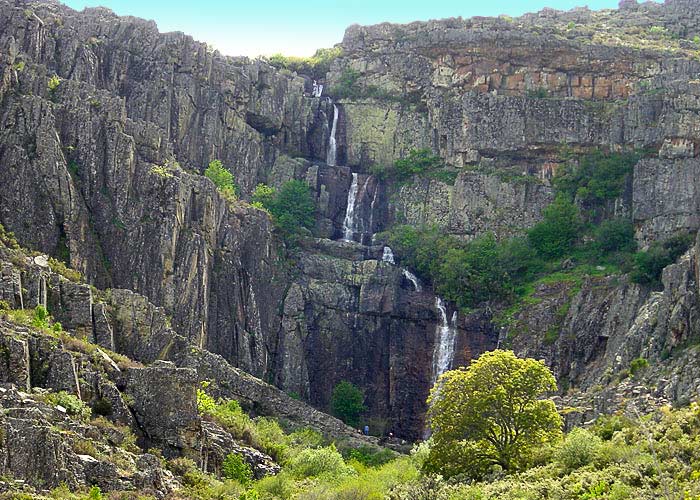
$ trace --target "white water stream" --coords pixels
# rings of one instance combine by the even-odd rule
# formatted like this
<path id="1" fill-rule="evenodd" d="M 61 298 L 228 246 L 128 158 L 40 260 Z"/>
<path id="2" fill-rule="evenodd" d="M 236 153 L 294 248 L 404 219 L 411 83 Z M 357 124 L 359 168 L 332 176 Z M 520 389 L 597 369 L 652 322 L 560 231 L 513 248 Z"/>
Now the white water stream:
<path id="1" fill-rule="evenodd" d="M 433 355 L 433 359 L 432 382 L 435 383 L 439 377 L 449 369 L 454 353 L 456 335 L 457 331 L 456 327 L 457 315 L 455 310 L 450 323 L 448 320 L 445 305 L 440 297 L 436 297 L 435 301 L 435 305 L 439 315 L 440 321 L 436 327 L 436 334 L 437 340 Z"/>

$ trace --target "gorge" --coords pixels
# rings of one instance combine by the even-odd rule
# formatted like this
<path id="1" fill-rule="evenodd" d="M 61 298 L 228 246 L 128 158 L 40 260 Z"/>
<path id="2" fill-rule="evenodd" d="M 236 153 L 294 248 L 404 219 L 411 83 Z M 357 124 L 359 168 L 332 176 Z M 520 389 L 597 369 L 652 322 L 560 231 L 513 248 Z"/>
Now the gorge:
<path id="1" fill-rule="evenodd" d="M 0 429 L 14 438 L 0 448 L 0 471 L 39 489 L 94 484 L 106 491 L 147 489 L 160 498 L 176 489 L 158 460 L 143 451 L 158 447 L 166 458 L 192 456 L 205 472 L 219 473 L 234 439 L 198 413 L 197 390 L 239 402 L 251 415 L 273 417 L 361 447 L 374 447 L 391 432 L 399 452 L 425 436 L 427 399 L 439 376 L 499 347 L 545 362 L 559 383 L 555 399 L 569 429 L 605 414 L 645 415 L 664 405 L 684 406 L 700 397 L 700 239 L 700 11 L 697 0 L 623 1 L 617 10 L 545 10 L 515 18 L 455 18 L 398 25 L 350 26 L 323 71 L 295 70 L 274 60 L 227 57 L 182 33 L 160 33 L 155 23 L 97 8 L 77 12 L 54 0 L 0 0 L 0 329 Z M 119 476 L 110 455 L 115 447 L 106 437 L 96 463 L 71 450 L 86 424 L 71 425 L 70 444 L 56 428 L 65 416 L 29 400 L 38 391 L 65 392 L 92 406 L 109 399 L 110 420 L 136 430 L 143 449 L 128 456 L 138 473 Z M 521 248 L 561 194 L 568 191 L 581 220 L 573 251 L 541 261 L 533 271 L 515 266 L 524 253 L 507 254 L 501 278 L 487 282 L 478 267 L 497 253 L 463 264 L 471 243 L 493 237 L 493 248 Z M 292 236 L 268 208 L 254 202 L 260 184 L 280 193 L 291 180 L 307 185 L 315 207 L 313 224 Z M 363 436 L 332 416 L 334 390 L 342 381 L 359 388 L 363 397 L 361 419 L 373 436 Z M 598 260 L 600 227 L 619 219 L 629 224 L 634 250 L 612 251 Z M 646 282 L 634 277 L 639 260 L 671 248 L 683 236 L 685 244 Z M 16 317 L 39 306 L 63 326 L 58 339 Z M 203 173 L 217 159 L 233 176 L 238 193 L 233 202 Z M 250 446 L 246 456 L 265 476 L 277 457 L 260 458 Z M 462 293 L 481 281 L 484 295 Z M 48 450 L 34 461 L 26 447 Z M 594 166 L 571 181 L 587 162 Z"/>

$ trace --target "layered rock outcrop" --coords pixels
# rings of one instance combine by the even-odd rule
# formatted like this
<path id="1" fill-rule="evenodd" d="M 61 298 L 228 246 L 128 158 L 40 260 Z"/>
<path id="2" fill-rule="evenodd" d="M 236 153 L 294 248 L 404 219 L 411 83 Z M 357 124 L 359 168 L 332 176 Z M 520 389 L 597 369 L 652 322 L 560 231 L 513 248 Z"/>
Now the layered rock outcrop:
<path id="1" fill-rule="evenodd" d="M 327 411 L 333 385 L 346 378 L 364 388 L 371 424 L 407 437 L 420 437 L 441 318 L 428 285 L 419 292 L 398 266 L 385 262 L 374 235 L 398 223 L 435 225 L 465 240 L 492 230 L 500 237 L 519 234 L 537 222 L 553 195 L 550 179 L 566 160 L 562 148 L 581 154 L 599 149 L 644 151 L 621 197 L 611 202 L 611 213 L 632 216 L 642 247 L 680 230 L 700 230 L 700 205 L 695 189 L 700 149 L 700 64 L 695 57 L 698 22 L 693 2 L 677 0 L 660 5 L 626 3 L 621 11 L 545 11 L 515 19 L 454 19 L 398 26 L 350 27 L 324 84 L 337 106 L 337 166 L 324 165 L 333 112 L 330 101 L 308 95 L 308 80 L 259 61 L 224 57 L 181 33 L 160 34 L 153 22 L 118 17 L 103 8 L 78 13 L 55 2 L 0 0 L 0 220 L 24 245 L 68 262 L 104 293 L 58 278 L 36 262 L 22 271 L 3 263 L 0 295 L 15 308 L 45 305 L 67 329 L 144 363 L 167 360 L 194 371 L 196 380 L 216 380 L 213 390 L 256 409 L 353 438 L 354 432 L 259 380 L 263 378 Z M 561 379 L 585 390 L 606 382 L 606 370 L 620 371 L 636 356 L 648 356 L 631 331 L 648 330 L 647 340 L 662 338 L 649 311 L 673 310 L 674 322 L 693 324 L 692 293 L 676 297 L 668 280 L 663 301 L 651 290 L 606 277 L 582 285 L 558 284 L 536 290 L 537 303 L 524 309 L 500 336 L 522 334 L 521 353 L 545 357 Z M 259 181 L 278 187 L 291 178 L 305 180 L 314 191 L 319 208 L 315 230 L 289 258 L 267 214 L 242 202 L 228 204 L 201 172 L 215 158 L 232 171 L 245 200 Z M 79 390 L 69 356 L 35 348 L 14 338 L 4 340 L 11 369 L 1 380 L 24 388 L 34 382 L 22 365 L 51 360 L 41 382 L 54 389 Z M 500 326 L 487 307 L 472 314 L 457 314 L 453 366 L 464 365 L 484 350 L 496 347 Z M 375 174 L 416 148 L 429 148 L 449 165 L 448 176 L 393 181 Z M 670 401 L 685 398 L 694 382 L 679 375 L 663 390 Z M 354 176 L 358 188 L 353 206 L 352 242 L 345 242 L 349 196 Z M 150 434 L 173 448 L 193 445 L 193 437 Z M 148 428 L 148 414 L 132 414 Z"/>

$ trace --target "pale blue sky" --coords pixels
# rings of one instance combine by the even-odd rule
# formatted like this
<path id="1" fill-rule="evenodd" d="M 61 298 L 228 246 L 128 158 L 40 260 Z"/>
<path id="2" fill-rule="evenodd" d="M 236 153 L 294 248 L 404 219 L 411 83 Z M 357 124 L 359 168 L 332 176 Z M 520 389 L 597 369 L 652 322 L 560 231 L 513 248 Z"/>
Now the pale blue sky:
<path id="1" fill-rule="evenodd" d="M 319 47 L 329 47 L 341 41 L 345 28 L 353 23 L 374 24 L 386 21 L 403 23 L 418 20 L 438 19 L 447 17 L 496 16 L 500 14 L 515 16 L 549 7 L 565 10 L 586 5 L 592 9 L 615 8 L 619 0 L 357 0 L 197 0 L 62 0 L 71 7 L 80 11 L 86 6 L 106 6 L 120 15 L 130 15 L 155 20 L 161 31 L 182 31 L 201 41 L 207 42 L 226 55 L 268 55 L 274 53 L 309 56 Z"/>

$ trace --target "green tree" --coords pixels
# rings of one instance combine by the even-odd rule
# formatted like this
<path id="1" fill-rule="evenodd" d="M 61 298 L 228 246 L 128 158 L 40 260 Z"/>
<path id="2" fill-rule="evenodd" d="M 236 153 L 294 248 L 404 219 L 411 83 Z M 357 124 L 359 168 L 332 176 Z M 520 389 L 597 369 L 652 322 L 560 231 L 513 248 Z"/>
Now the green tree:
<path id="1" fill-rule="evenodd" d="M 275 199 L 276 191 L 274 188 L 263 183 L 259 183 L 256 187 L 252 195 L 251 200 L 252 205 L 258 208 L 265 209 L 269 211 Z"/>
<path id="2" fill-rule="evenodd" d="M 602 222 L 596 229 L 595 234 L 596 243 L 602 252 L 630 252 L 636 250 L 636 245 L 634 227 L 631 221 L 624 219 L 613 219 Z"/>
<path id="3" fill-rule="evenodd" d="M 518 358 L 512 351 L 498 350 L 482 354 L 469 368 L 446 372 L 432 390 L 428 403 L 433 442 L 425 469 L 448 476 L 463 474 L 473 478 L 480 478 L 495 464 L 510 472 L 527 466 L 534 450 L 550 442 L 558 440 L 561 435 L 562 420 L 552 400 L 543 398 L 547 393 L 556 390 L 556 379 L 542 361 Z"/>
<path id="4" fill-rule="evenodd" d="M 423 149 L 411 150 L 406 157 L 396 160 L 394 164 L 394 169 L 398 178 L 403 179 L 420 174 L 427 173 L 443 166 L 443 162 L 441 158 L 433 153 L 428 147 Z"/>
<path id="5" fill-rule="evenodd" d="M 313 228 L 315 221 L 316 205 L 309 186 L 305 182 L 297 180 L 290 180 L 283 184 L 270 203 L 269 210 L 275 219 L 276 224 L 287 233 L 296 234 L 300 233 L 304 229 L 309 230 Z"/>
<path id="6" fill-rule="evenodd" d="M 578 208 L 568 200 L 565 195 L 560 194 L 555 199 L 543 212 L 544 219 L 532 228 L 527 235 L 533 248 L 548 258 L 556 258 L 564 255 L 571 250 L 578 237 L 582 224 Z"/>
<path id="7" fill-rule="evenodd" d="M 358 427 L 359 423 L 359 416 L 366 408 L 363 403 L 364 396 L 361 390 L 352 383 L 346 381 L 342 381 L 337 384 L 333 390 L 331 400 L 331 408 L 332 414 L 345 422 L 345 423 L 354 427 Z"/>
<path id="8" fill-rule="evenodd" d="M 234 181 L 232 173 L 227 170 L 219 160 L 212 160 L 205 171 L 205 176 L 211 180 L 217 187 L 225 199 L 232 201 L 236 199 L 238 195 L 238 188 Z"/>
<path id="9" fill-rule="evenodd" d="M 608 153 L 597 151 L 587 155 L 578 157 L 578 161 L 569 161 L 557 174 L 552 181 L 557 192 L 566 194 L 570 199 L 574 199 L 588 207 L 599 205 L 605 200 L 614 199 L 621 195 L 628 177 L 632 172 L 635 164 L 639 161 L 640 157 L 639 153 Z"/>
<path id="10" fill-rule="evenodd" d="M 248 463 L 239 455 L 235 453 L 229 453 L 224 460 L 222 464 L 222 475 L 226 478 L 235 480 L 244 485 L 249 484 L 253 477 L 252 471 Z"/>
<path id="11" fill-rule="evenodd" d="M 505 296 L 511 286 L 506 271 L 501 265 L 499 257 L 499 247 L 495 237 L 492 233 L 487 233 L 463 247 L 450 248 L 442 257 L 442 262 L 439 273 L 439 293 L 449 300 L 456 302 L 461 307 L 471 307 L 481 302 Z"/>
<path id="12" fill-rule="evenodd" d="M 686 252 L 693 242 L 693 235 L 688 233 L 682 233 L 673 236 L 662 242 L 656 241 L 646 250 L 638 252 L 634 255 L 633 264 L 633 269 L 631 273 L 632 280 L 638 283 L 658 285 L 660 281 L 663 269 L 677 260 L 682 254 Z"/>

